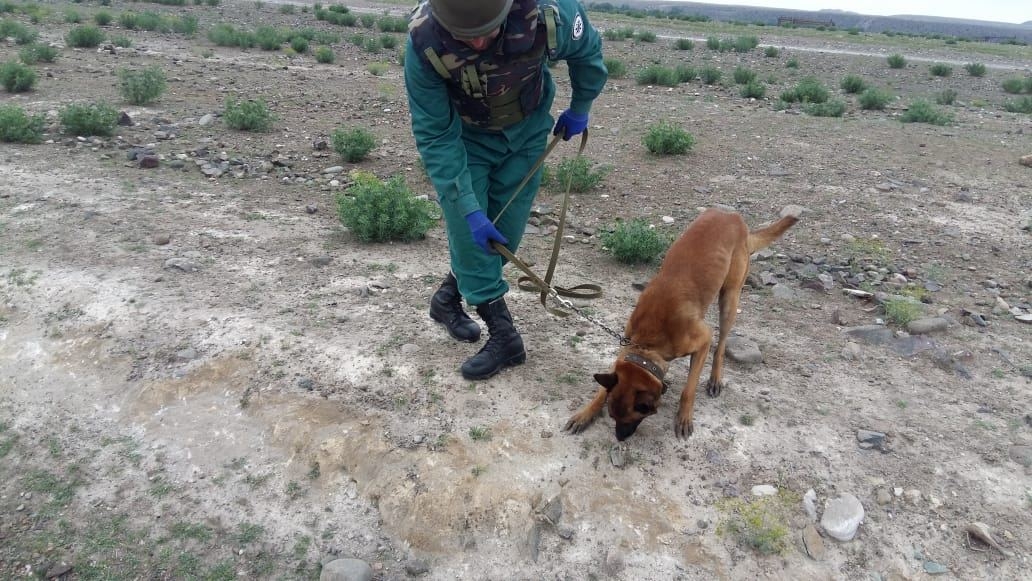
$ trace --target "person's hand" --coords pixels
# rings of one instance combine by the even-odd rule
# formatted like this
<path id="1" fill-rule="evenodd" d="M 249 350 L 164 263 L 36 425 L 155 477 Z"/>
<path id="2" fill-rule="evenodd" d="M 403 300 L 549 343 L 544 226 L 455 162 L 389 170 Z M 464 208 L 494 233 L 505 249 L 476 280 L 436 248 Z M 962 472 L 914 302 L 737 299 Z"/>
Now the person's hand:
<path id="1" fill-rule="evenodd" d="M 483 211 L 478 209 L 466 215 L 465 217 L 475 243 L 488 254 L 498 254 L 491 246 L 491 241 L 496 241 L 504 245 L 509 241 L 496 229 L 494 225 L 487 217 Z"/>
<path id="2" fill-rule="evenodd" d="M 587 127 L 589 116 L 587 113 L 579 113 L 568 109 L 563 111 L 556 123 L 553 131 L 553 135 L 557 135 L 562 134 L 562 138 L 567 141 L 574 136 L 583 132 Z"/>

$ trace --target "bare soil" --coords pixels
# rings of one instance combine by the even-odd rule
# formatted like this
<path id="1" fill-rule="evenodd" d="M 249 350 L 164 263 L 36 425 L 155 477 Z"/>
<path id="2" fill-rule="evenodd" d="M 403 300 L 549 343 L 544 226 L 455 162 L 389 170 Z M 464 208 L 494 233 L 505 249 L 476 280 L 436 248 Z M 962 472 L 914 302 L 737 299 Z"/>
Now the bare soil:
<path id="1" fill-rule="evenodd" d="M 962 44 L 882 47 L 885 52 L 962 63 L 985 62 L 990 72 L 971 78 L 958 66 L 949 79 L 931 78 L 925 61 L 889 70 L 883 57 L 849 53 L 848 36 L 815 51 L 813 37 L 794 38 L 791 30 L 742 28 L 762 43 L 783 47 L 778 57 L 707 51 L 702 42 L 689 52 L 659 43 L 606 42 L 606 55 L 625 61 L 630 74 L 613 80 L 595 103 L 587 156 L 611 172 L 592 192 L 574 195 L 557 280 L 561 285 L 601 282 L 605 296 L 580 306 L 605 325 L 619 331 L 656 267 L 617 264 L 602 248 L 599 234 L 616 220 L 643 217 L 674 235 L 705 207 L 723 205 L 741 212 L 752 226 L 772 221 L 784 205 L 801 204 L 808 210 L 796 228 L 755 260 L 734 334 L 760 348 L 763 362 L 751 365 L 731 361 L 728 387 L 718 399 L 699 397 L 691 439 L 672 435 L 675 402 L 687 372 L 687 361 L 675 362 L 661 411 L 618 447 L 607 416 L 579 436 L 562 432 L 566 419 L 595 391 L 592 373 L 607 370 L 618 344 L 606 331 L 579 316 L 561 319 L 541 310 L 536 296 L 513 289 L 509 303 L 530 355 L 527 364 L 471 384 L 457 372 L 478 346 L 454 343 L 427 315 L 428 298 L 448 269 L 444 227 L 432 228 L 425 240 L 411 244 L 359 244 L 336 217 L 335 197 L 358 169 L 385 177 L 403 173 L 416 194 L 432 196 L 410 133 L 397 51 L 368 54 L 346 40 L 353 31 L 324 24 L 311 11 L 282 14 L 274 4 L 164 7 L 112 0 L 114 13 L 130 9 L 199 16 L 202 32 L 197 37 L 109 29 L 133 41 L 132 49 L 64 49 L 55 64 L 37 65 L 39 83 L 32 93 L 0 95 L 28 111 L 50 115 L 47 142 L 37 145 L 4 144 L 0 150 L 0 578 L 318 578 L 320 562 L 351 556 L 369 563 L 377 579 L 923 579 L 939 565 L 955 580 L 1027 578 L 1032 553 L 1032 327 L 1015 317 L 1032 311 L 1032 170 L 1017 162 L 1032 151 L 1032 117 L 1003 111 L 1001 81 L 1028 65 L 1028 48 L 985 57 Z M 335 65 L 318 65 L 311 56 L 216 47 L 203 34 L 215 22 L 338 30 Z M 803 531 L 815 524 L 799 500 L 812 489 L 819 518 L 828 499 L 854 494 L 864 504 L 865 516 L 854 541 L 823 539 L 823 553 L 803 545 Z M 104 99 L 124 110 L 137 123 L 108 139 L 59 134 L 55 115 L 65 104 Z M 947 330 L 912 338 L 876 302 L 844 293 L 846 287 L 893 295 L 908 292 L 924 300 L 922 316 L 944 316 Z M 844 118 L 816 118 L 798 110 L 776 111 L 776 96 L 809 74 L 850 104 Z M 276 115 L 274 129 L 266 134 L 198 124 L 227 99 L 263 97 Z M 120 99 L 115 72 L 121 67 L 161 65 L 170 80 L 166 95 L 149 107 L 130 107 Z M 673 88 L 636 85 L 634 72 L 655 61 L 719 67 L 725 81 L 711 87 L 696 80 Z M 381 142 L 367 161 L 350 165 L 315 145 L 340 127 L 365 127 Z M 686 156 L 650 155 L 640 141 L 650 123 L 669 119 L 695 135 L 696 145 Z M 539 196 L 540 212 L 520 254 L 542 268 L 551 249 L 549 218 L 561 204 L 562 192 L 546 189 Z M 899 116 L 912 100 L 956 89 L 954 124 L 900 123 Z M 901 96 L 884 111 L 862 111 L 837 85 L 846 74 L 856 74 Z M 767 98 L 744 99 L 730 80 L 735 66 L 748 66 L 767 84 Z M 64 43 L 63 4 L 39 27 L 44 41 Z M 151 170 L 126 159 L 130 146 L 151 146 L 162 161 Z M 201 174 L 196 159 L 231 159 L 230 170 L 216 179 Z M 845 331 L 883 322 L 891 332 L 883 341 L 866 341 Z M 986 523 L 1002 551 L 967 535 L 968 524 Z M 754 485 L 776 485 L 777 502 L 754 503 Z M 553 68 L 560 87 L 556 113 L 569 97 L 563 64 Z M 880 448 L 858 443 L 858 429 L 887 435 Z M 706 28 L 654 29 L 664 36 L 708 36 Z M 737 518 L 745 506 L 760 506 L 766 523 Z M 767 555 L 758 537 L 784 541 L 784 548 Z M 0 61 L 17 58 L 18 45 L 0 44 Z M 562 144 L 549 164 L 576 154 L 573 144 Z M 378 77 L 367 68 L 372 61 L 390 64 Z M 396 5 L 356 6 L 356 10 L 400 10 Z M 91 15 L 94 4 L 69 5 Z"/>

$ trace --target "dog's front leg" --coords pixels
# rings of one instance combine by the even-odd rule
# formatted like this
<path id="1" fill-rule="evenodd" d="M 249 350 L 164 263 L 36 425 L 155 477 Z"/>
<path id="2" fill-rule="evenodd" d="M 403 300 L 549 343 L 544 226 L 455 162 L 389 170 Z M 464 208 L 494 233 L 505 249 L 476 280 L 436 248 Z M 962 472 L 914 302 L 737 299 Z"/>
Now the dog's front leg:
<path id="1" fill-rule="evenodd" d="M 680 399 L 678 412 L 675 421 L 675 436 L 679 438 L 687 438 L 693 434 L 693 415 L 696 392 L 703 365 L 712 342 L 706 339 L 704 347 L 692 353 L 688 379 L 682 391 Z"/>
<path id="2" fill-rule="evenodd" d="M 574 434 L 580 433 L 590 425 L 603 409 L 608 395 L 608 390 L 604 387 L 600 387 L 591 401 L 577 413 L 569 419 L 564 429 Z"/>

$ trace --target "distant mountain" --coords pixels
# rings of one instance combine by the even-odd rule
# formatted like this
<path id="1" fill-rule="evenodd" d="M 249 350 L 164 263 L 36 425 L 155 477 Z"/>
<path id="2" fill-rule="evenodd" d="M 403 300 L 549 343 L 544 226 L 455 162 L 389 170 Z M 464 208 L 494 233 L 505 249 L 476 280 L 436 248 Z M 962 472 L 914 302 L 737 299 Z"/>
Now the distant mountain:
<path id="1" fill-rule="evenodd" d="M 887 32 L 926 35 L 936 34 L 980 41 L 1003 42 L 1014 40 L 1032 44 L 1032 21 L 1021 24 L 1017 24 L 916 15 L 876 16 L 838 10 L 809 11 L 760 7 L 744 5 L 721 5 L 696 2 L 674 2 L 658 0 L 626 0 L 611 2 L 598 2 L 594 0 L 583 0 L 589 7 L 593 4 L 605 4 L 643 10 L 658 10 L 685 14 L 705 16 L 712 20 L 762 23 L 766 25 L 776 25 L 779 17 L 823 21 L 831 21 L 836 28 L 855 28 L 862 31 L 878 33 Z"/>

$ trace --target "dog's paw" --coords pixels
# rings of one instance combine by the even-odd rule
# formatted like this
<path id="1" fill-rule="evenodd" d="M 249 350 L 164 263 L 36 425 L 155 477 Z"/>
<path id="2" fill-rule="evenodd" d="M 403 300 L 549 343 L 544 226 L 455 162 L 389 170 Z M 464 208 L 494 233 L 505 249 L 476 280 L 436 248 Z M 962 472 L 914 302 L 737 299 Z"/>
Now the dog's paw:
<path id="1" fill-rule="evenodd" d="M 711 397 L 715 397 L 719 396 L 722 392 L 725 386 L 723 382 L 711 379 L 707 381 L 706 388 L 707 395 Z"/>
<path id="2" fill-rule="evenodd" d="M 565 425 L 564 430 L 572 434 L 578 434 L 585 430 L 595 420 L 595 415 L 579 413 L 571 417 Z"/>
<path id="3" fill-rule="evenodd" d="M 686 439 L 692 435 L 693 431 L 693 422 L 691 418 L 683 418 L 679 415 L 675 421 L 674 429 L 676 437 L 680 439 Z"/>

